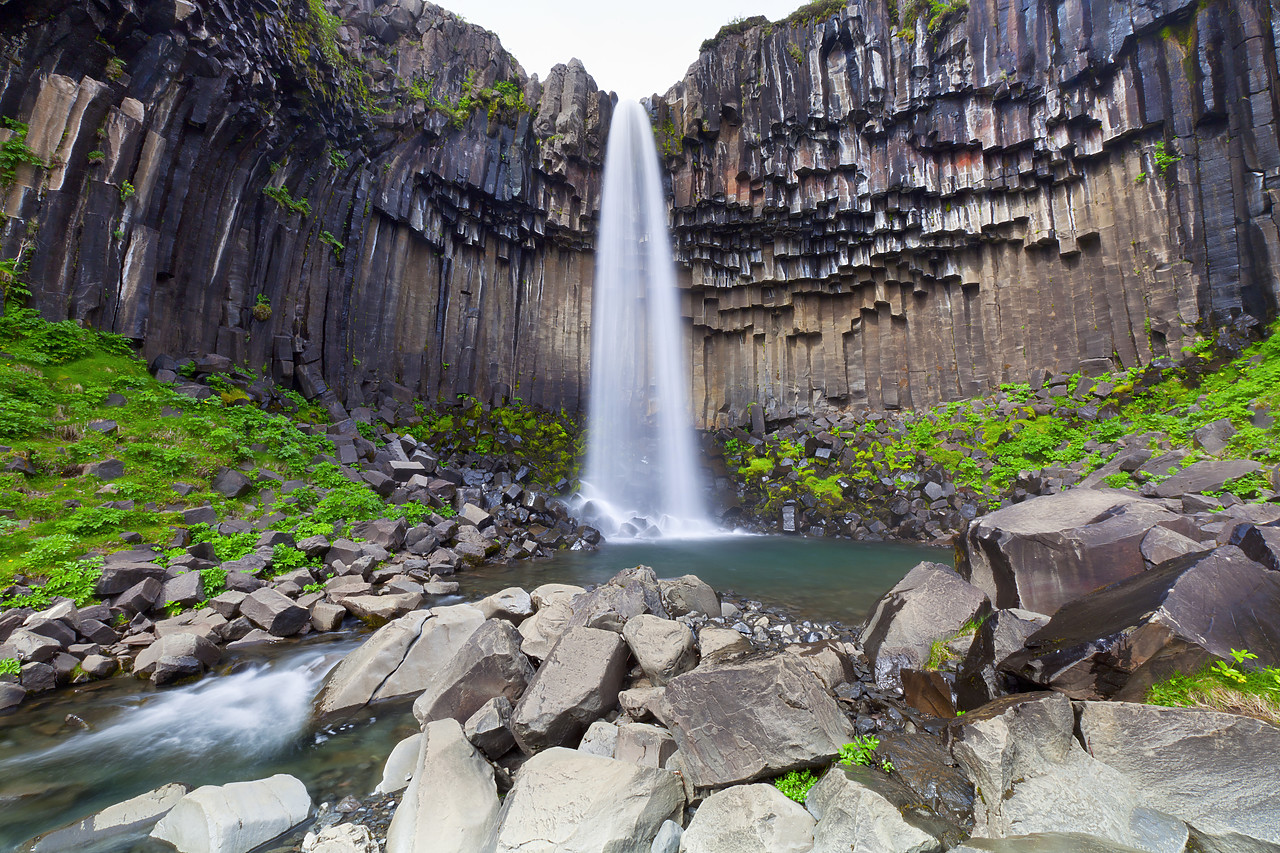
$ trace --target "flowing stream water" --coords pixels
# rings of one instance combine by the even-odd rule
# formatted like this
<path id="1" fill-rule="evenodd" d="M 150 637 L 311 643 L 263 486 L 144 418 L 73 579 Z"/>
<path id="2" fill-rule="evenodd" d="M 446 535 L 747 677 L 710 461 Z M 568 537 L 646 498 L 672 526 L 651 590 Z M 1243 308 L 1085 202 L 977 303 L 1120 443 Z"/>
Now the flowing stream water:
<path id="1" fill-rule="evenodd" d="M 288 772 L 303 780 L 317 803 L 346 796 L 367 797 L 380 777 L 382 764 L 396 742 L 417 730 L 407 704 L 379 706 L 332 728 L 313 730 L 310 720 L 311 701 L 328 671 L 364 638 L 364 631 L 314 637 L 227 656 L 223 665 L 201 681 L 157 690 L 142 680 L 115 678 L 31 699 L 0 719 L 0 851 L 16 849 L 25 839 L 166 783 L 219 784 Z M 728 536 L 609 544 L 594 553 L 562 552 L 550 560 L 480 568 L 459 576 L 464 595 L 434 603 L 449 604 L 517 584 L 529 588 L 545 582 L 600 583 L 625 567 L 647 563 L 663 578 L 693 572 L 719 590 L 730 590 L 805 617 L 856 625 L 879 597 L 921 559 L 950 563 L 950 551 L 919 546 L 773 536 Z M 113 849 L 155 851 L 144 840 Z M 63 721 L 68 713 L 85 720 L 87 731 Z"/>
<path id="2" fill-rule="evenodd" d="M 689 406 L 683 334 L 659 163 L 649 118 L 641 104 L 624 100 L 614 111 L 607 145 L 593 293 L 592 362 L 588 419 L 589 435 L 582 496 L 587 503 L 581 513 L 607 536 L 700 536 L 714 531 L 706 509 Z"/>

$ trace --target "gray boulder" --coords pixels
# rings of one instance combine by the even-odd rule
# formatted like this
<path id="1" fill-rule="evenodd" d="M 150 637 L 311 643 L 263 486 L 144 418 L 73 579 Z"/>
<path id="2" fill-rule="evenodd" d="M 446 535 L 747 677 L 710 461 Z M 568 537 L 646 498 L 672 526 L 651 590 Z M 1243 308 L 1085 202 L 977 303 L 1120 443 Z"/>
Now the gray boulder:
<path id="1" fill-rule="evenodd" d="M 722 786 L 779 775 L 793 769 L 816 766 L 831 760 L 854 734 L 851 724 L 817 677 L 792 655 L 780 654 L 738 662 L 701 667 L 671 680 L 666 689 L 668 724 L 687 763 L 691 782 L 700 787 Z"/>
<path id="2" fill-rule="evenodd" d="M 509 701 L 501 695 L 488 701 L 464 723 L 464 732 L 470 742 L 492 760 L 497 760 L 514 748 L 515 743 L 510 724 L 513 707 Z"/>
<path id="3" fill-rule="evenodd" d="M 498 618 L 505 619 L 517 624 L 534 613 L 533 602 L 528 592 L 519 587 L 511 587 L 493 594 L 479 601 L 476 605 L 485 615 L 487 619 Z"/>
<path id="4" fill-rule="evenodd" d="M 292 636 L 302 630 L 310 621 L 310 613 L 283 594 L 271 588 L 265 587 L 249 593 L 240 603 L 240 613 L 254 625 L 277 637 Z"/>
<path id="5" fill-rule="evenodd" d="M 54 853 L 108 845 L 112 840 L 145 834 L 185 796 L 190 792 L 189 786 L 179 783 L 172 783 L 108 807 L 90 816 L 61 828 L 42 834 L 24 844 L 21 849 L 25 853 Z"/>
<path id="6" fill-rule="evenodd" d="M 1146 568 L 1140 547 L 1149 530 L 1161 524 L 1189 536 L 1193 531 L 1191 520 L 1171 512 L 1158 503 L 1118 489 L 1073 489 L 1056 495 L 1037 497 L 973 520 L 965 538 L 964 557 L 957 566 L 961 575 L 988 594 L 997 609 L 1022 608 L 1051 615 L 1065 603 L 1097 588 L 1143 572 Z"/>
<path id="7" fill-rule="evenodd" d="M 403 739 L 397 743 L 385 762 L 382 777 L 375 791 L 376 795 L 402 791 L 409 783 L 416 769 L 420 748 L 421 732 Z"/>
<path id="8" fill-rule="evenodd" d="M 434 853 L 478 851 L 496 827 L 499 804 L 493 769 L 467 740 L 460 725 L 451 718 L 427 723 L 420 739 L 416 767 L 388 829 L 386 853 Z"/>
<path id="9" fill-rule="evenodd" d="M 1193 708 L 1170 708 L 1118 702 L 1085 702 L 1080 705 L 1079 728 L 1089 755 L 1119 772 L 1140 791 L 1144 805 L 1187 822 L 1200 845 L 1206 849 L 1262 849 L 1262 843 L 1280 846 L 1280 760 L 1280 728 L 1251 718 Z"/>
<path id="10" fill-rule="evenodd" d="M 845 767 L 835 764 L 808 793 L 804 806 L 817 822 L 814 831 L 814 852 L 854 851 L 858 853 L 934 853 L 945 848 L 939 836 L 946 832 L 946 826 L 921 816 L 921 809 L 903 810 L 913 800 L 911 793 L 883 774 L 867 767 Z"/>
<path id="11" fill-rule="evenodd" d="M 151 832 L 151 837 L 171 844 L 181 853 L 244 853 L 279 835 L 306 819 L 311 810 L 311 799 L 303 783 L 292 776 L 280 774 L 265 779 L 214 786 L 202 786 L 183 797 L 159 822 Z"/>
<path id="12" fill-rule="evenodd" d="M 398 551 L 403 547 L 406 540 L 407 526 L 406 520 L 402 519 L 377 519 L 358 522 L 352 525 L 352 536 L 370 543 L 378 545 L 390 552 Z"/>
<path id="13" fill-rule="evenodd" d="M 698 642 L 702 663 L 718 663 L 736 658 L 752 651 L 752 645 L 742 634 L 729 628 L 705 626 L 698 633 Z"/>
<path id="14" fill-rule="evenodd" d="M 359 620 L 372 627 L 380 627 L 417 609 L 423 602 L 423 594 L 415 592 L 378 595 L 334 595 L 335 602 Z"/>
<path id="15" fill-rule="evenodd" d="M 252 483 L 245 475 L 238 471 L 230 468 L 222 468 L 215 475 L 211 483 L 211 488 L 228 498 L 235 499 L 242 497 L 250 492 L 253 487 Z"/>
<path id="16" fill-rule="evenodd" d="M 534 669 L 520 649 L 520 635 L 510 623 L 499 619 L 489 619 L 472 634 L 443 666 L 430 675 L 413 707 L 413 712 L 420 724 L 447 718 L 465 722 L 492 698 L 503 697 L 512 703 L 518 700 L 534 675 Z"/>
<path id="17" fill-rule="evenodd" d="M 135 659 L 133 669 L 134 675 L 149 676 L 155 684 L 164 684 L 184 677 L 200 674 L 218 662 L 221 656 L 221 648 L 197 633 L 174 633 L 160 638 L 140 652 Z"/>
<path id="18" fill-rule="evenodd" d="M 1177 671 L 1191 672 L 1215 657 L 1229 659 L 1231 649 L 1249 649 L 1258 655 L 1258 665 L 1280 665 L 1280 634 L 1274 629 L 1280 622 L 1280 574 L 1249 560 L 1239 548 L 1225 545 L 1205 555 L 1193 555 L 1093 592 L 1062 607 L 1045 626 L 1028 637 L 1023 649 L 1009 656 L 999 668 L 1021 679 L 1062 691 L 1077 699 L 1115 698 L 1141 701 L 1149 685 Z"/>
<path id="19" fill-rule="evenodd" d="M 1027 638 L 1048 623 L 1049 616 L 1015 608 L 995 611 L 980 626 L 958 671 L 954 685 L 957 702 L 962 711 L 976 708 L 1006 693 L 1006 678 L 996 670 L 1011 655 L 1021 650 Z"/>
<path id="20" fill-rule="evenodd" d="M 1155 495 L 1160 498 L 1179 497 L 1186 494 L 1220 491 L 1227 482 L 1258 470 L 1262 467 L 1259 462 L 1251 460 L 1208 460 L 1193 464 L 1158 484 L 1155 489 Z"/>
<path id="21" fill-rule="evenodd" d="M 574 598 L 571 603 L 573 615 L 569 622 L 570 627 L 589 627 L 621 632 L 623 626 L 632 617 L 643 614 L 652 614 L 665 619 L 669 616 L 663 603 L 657 579 L 652 569 L 646 566 L 639 566 L 619 572 L 608 581 L 590 592 Z"/>
<path id="22" fill-rule="evenodd" d="M 899 671 L 903 669 L 922 669 L 929 657 L 932 644 L 955 633 L 968 621 L 986 613 L 990 605 L 987 594 L 964 580 L 954 571 L 944 565 L 924 562 L 916 566 L 878 602 L 862 633 L 863 649 L 873 665 L 877 684 L 883 689 L 900 686 Z"/>
<path id="23" fill-rule="evenodd" d="M 961 845 L 951 849 L 951 853 L 1147 853 L 1142 850 L 1099 837 L 1080 833 L 1038 833 L 1029 835 L 996 839 L 986 838 L 973 838 Z"/>
<path id="24" fill-rule="evenodd" d="M 485 621 L 480 611 L 469 605 L 455 605 L 410 613 L 385 625 L 339 663 L 326 679 L 315 700 L 315 712 L 319 718 L 324 719 L 356 709 L 369 703 L 406 697 L 420 693 L 431 677 Z"/>
<path id="25" fill-rule="evenodd" d="M 805 853 L 813 849 L 816 821 L 804 808 L 786 797 L 771 784 L 752 784 L 732 787 L 714 793 L 703 802 L 681 837 L 680 853 Z"/>
<path id="26" fill-rule="evenodd" d="M 617 632 L 577 626 L 566 631 L 535 675 L 513 712 L 511 725 L 517 744 L 527 754 L 550 747 L 576 743 L 589 724 L 617 705 L 618 693 L 627 670 L 628 649 Z"/>
<path id="27" fill-rule="evenodd" d="M 316 836 L 314 846 L 307 848 L 307 853 L 381 853 L 381 849 L 368 827 L 358 824 L 346 823 L 323 828 Z"/>
<path id="28" fill-rule="evenodd" d="M 625 723 L 617 727 L 617 735 L 613 755 L 616 759 L 653 767 L 665 767 L 669 758 L 675 753 L 677 748 L 674 739 L 669 731 L 659 727 L 642 723 Z"/>
<path id="29" fill-rule="evenodd" d="M 642 670 L 654 685 L 663 686 L 676 676 L 693 669 L 697 663 L 697 655 L 694 649 L 694 636 L 692 630 L 682 623 L 647 614 L 641 614 L 631 618 L 622 629 L 623 637 Z"/>
<path id="30" fill-rule="evenodd" d="M 696 612 L 711 617 L 720 616 L 720 599 L 715 590 L 695 575 L 690 574 L 670 579 L 659 579 L 658 583 L 663 602 L 670 616 L 674 618 Z"/>
<path id="31" fill-rule="evenodd" d="M 505 799 L 499 819 L 500 826 L 492 842 L 483 849 L 497 853 L 649 853 L 652 841 L 665 821 L 678 819 L 686 801 L 680 780 L 673 772 L 587 754 L 572 749 L 552 748 L 533 756 L 519 771 L 514 786 Z"/>

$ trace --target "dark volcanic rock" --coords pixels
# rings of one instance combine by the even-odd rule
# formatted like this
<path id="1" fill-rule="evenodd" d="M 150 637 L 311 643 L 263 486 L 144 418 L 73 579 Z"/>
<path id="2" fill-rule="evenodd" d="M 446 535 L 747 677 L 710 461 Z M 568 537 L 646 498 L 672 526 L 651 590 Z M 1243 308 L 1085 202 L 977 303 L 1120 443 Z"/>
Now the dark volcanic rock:
<path id="1" fill-rule="evenodd" d="M 1280 665 L 1280 637 L 1274 627 L 1280 624 L 1280 574 L 1249 560 L 1239 548 L 1226 545 L 1206 555 L 1194 555 L 1099 590 L 1062 607 L 1045 626 L 1027 638 L 1025 649 L 1008 657 L 999 668 L 1029 682 L 1058 690 L 1078 699 L 1119 698 L 1141 701 L 1148 685 L 1179 670 L 1189 673 L 1213 657 L 1230 660 L 1231 649 L 1247 649 L 1258 655 L 1258 665 Z"/>
<path id="2" fill-rule="evenodd" d="M 1154 492 L 1157 497 L 1178 497 L 1186 494 L 1221 490 L 1226 482 L 1261 469 L 1260 463 L 1250 460 L 1209 460 L 1195 463 L 1157 485 Z"/>

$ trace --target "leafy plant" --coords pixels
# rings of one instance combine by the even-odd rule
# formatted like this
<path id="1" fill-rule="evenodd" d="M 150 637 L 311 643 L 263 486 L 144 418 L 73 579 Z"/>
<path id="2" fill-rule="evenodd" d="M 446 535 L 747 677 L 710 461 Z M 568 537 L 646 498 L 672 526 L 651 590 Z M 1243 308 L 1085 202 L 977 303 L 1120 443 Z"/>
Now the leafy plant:
<path id="1" fill-rule="evenodd" d="M 130 182 L 126 180 L 121 182 L 119 190 L 120 198 L 122 203 L 126 201 L 135 194 L 135 186 Z"/>
<path id="2" fill-rule="evenodd" d="M 1257 655 L 1247 650 L 1231 649 L 1230 653 L 1235 664 L 1219 660 L 1189 675 L 1178 672 L 1169 678 L 1150 687 L 1146 699 L 1151 704 L 1176 707 L 1200 707 L 1250 716 L 1280 725 L 1280 668 L 1270 666 L 1253 669 L 1242 668 L 1245 661 L 1257 660 Z"/>
<path id="3" fill-rule="evenodd" d="M 838 755 L 839 763 L 849 766 L 877 766 L 875 751 L 879 745 L 879 739 L 872 735 L 854 736 L 853 741 L 840 747 Z"/>
<path id="4" fill-rule="evenodd" d="M 818 781 L 817 777 L 811 770 L 807 769 L 802 771 L 793 770 L 774 780 L 775 787 L 786 796 L 794 801 L 803 805 L 808 792 Z"/>
<path id="5" fill-rule="evenodd" d="M 101 150 L 93 150 L 88 153 L 86 158 L 89 163 L 96 164 L 103 162 L 105 159 L 105 152 Z"/>
<path id="6" fill-rule="evenodd" d="M 336 150 L 330 150 L 329 155 L 329 160 L 334 167 L 340 170 L 346 170 L 349 166 L 346 157 Z"/>
<path id="7" fill-rule="evenodd" d="M 272 315 L 272 307 L 269 298 L 264 294 L 258 294 L 251 312 L 252 316 L 259 321 L 267 321 Z"/>
<path id="8" fill-rule="evenodd" d="M 1155 162 L 1162 176 L 1167 174 L 1168 169 L 1175 163 L 1181 160 L 1182 158 L 1171 153 L 1166 147 L 1166 143 L 1162 140 L 1156 143 L 1154 153 Z"/>
<path id="9" fill-rule="evenodd" d="M 8 188 L 15 178 L 18 167 L 24 164 L 40 167 L 46 166 L 45 161 L 34 152 L 27 144 L 28 125 L 7 117 L 3 119 L 4 127 L 11 132 L 9 138 L 0 144 L 0 188 Z"/>
<path id="10" fill-rule="evenodd" d="M 219 567 L 211 567 L 200 570 L 203 595 L 205 599 L 213 598 L 226 590 L 227 571 Z"/>
<path id="11" fill-rule="evenodd" d="M 326 230 L 321 232 L 320 241 L 330 246 L 333 252 L 335 259 L 340 263 L 342 259 L 342 253 L 345 248 L 344 244 L 337 239 L 332 233 Z"/>
<path id="12" fill-rule="evenodd" d="M 311 215 L 311 208 L 308 199 L 294 199 L 285 186 L 275 187 L 268 186 L 263 188 L 263 193 L 275 201 L 282 207 L 288 210 L 293 214 L 299 215 L 305 218 Z"/>
<path id="13" fill-rule="evenodd" d="M 20 674 L 21 670 L 21 664 L 16 658 L 5 658 L 0 660 L 0 676 L 15 676 Z"/>

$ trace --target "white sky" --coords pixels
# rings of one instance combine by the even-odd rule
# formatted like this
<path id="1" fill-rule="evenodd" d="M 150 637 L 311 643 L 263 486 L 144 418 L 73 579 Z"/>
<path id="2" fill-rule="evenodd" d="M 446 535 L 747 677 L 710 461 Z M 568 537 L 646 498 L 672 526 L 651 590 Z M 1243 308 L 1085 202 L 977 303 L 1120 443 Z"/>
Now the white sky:
<path id="1" fill-rule="evenodd" d="M 522 0 L 432 0 L 469 21 L 496 32 L 505 48 L 518 60 L 526 72 L 544 79 L 552 66 L 578 57 L 601 89 L 632 99 L 663 92 L 684 77 L 685 70 L 696 60 L 700 44 L 733 18 L 763 15 L 776 21 L 802 5 L 806 0 L 649 0 L 622 2 L 618 0 L 559 0 L 552 2 Z"/>

